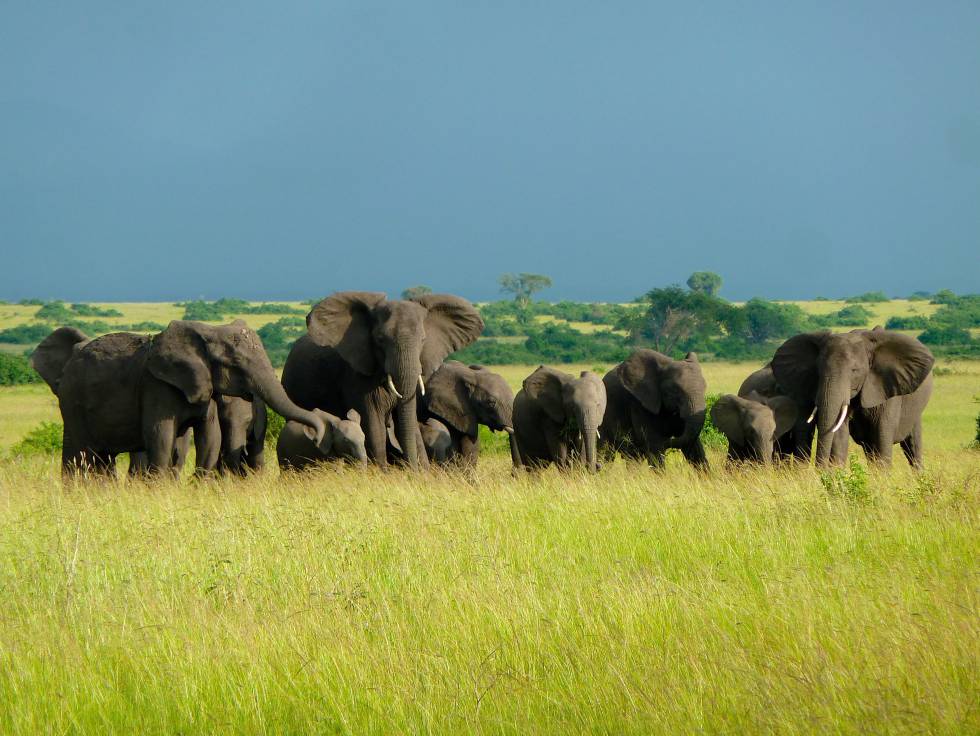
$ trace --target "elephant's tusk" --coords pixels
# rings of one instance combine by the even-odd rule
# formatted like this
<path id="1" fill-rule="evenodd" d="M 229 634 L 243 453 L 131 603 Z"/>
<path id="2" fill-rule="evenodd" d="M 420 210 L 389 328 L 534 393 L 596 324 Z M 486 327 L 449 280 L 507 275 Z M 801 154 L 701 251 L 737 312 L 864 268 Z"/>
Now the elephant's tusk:
<path id="1" fill-rule="evenodd" d="M 817 411 L 817 407 L 815 406 L 806 422 L 808 424 L 812 423 L 816 415 Z"/>
<path id="2" fill-rule="evenodd" d="M 421 395 L 425 397 L 425 387 L 422 375 L 420 373 L 418 377 L 418 382 Z"/>
<path id="3" fill-rule="evenodd" d="M 398 391 L 395 386 L 392 378 L 390 374 L 388 374 L 387 379 L 387 383 L 388 387 L 395 395 L 398 399 L 402 399 L 403 397 Z"/>
<path id="4" fill-rule="evenodd" d="M 596 430 L 596 435 L 597 439 L 601 439 L 601 435 L 600 434 L 599 429 Z"/>
<path id="5" fill-rule="evenodd" d="M 507 426 L 506 426 L 502 429 L 509 435 L 510 435 L 514 434 L 514 430 L 513 427 Z"/>
<path id="6" fill-rule="evenodd" d="M 841 427 L 845 420 L 847 413 L 848 405 L 844 403 L 839 419 L 831 430 L 831 433 L 834 433 Z"/>

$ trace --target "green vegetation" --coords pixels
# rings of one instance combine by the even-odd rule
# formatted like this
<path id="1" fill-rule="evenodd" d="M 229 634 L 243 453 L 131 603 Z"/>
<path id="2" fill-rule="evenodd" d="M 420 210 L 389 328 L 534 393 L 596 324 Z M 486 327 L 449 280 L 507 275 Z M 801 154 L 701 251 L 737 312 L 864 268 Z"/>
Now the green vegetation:
<path id="1" fill-rule="evenodd" d="M 69 308 L 63 301 L 53 301 L 44 304 L 35 314 L 35 319 L 48 322 L 54 322 L 60 324 L 67 324 L 78 319 L 78 317 L 121 317 L 122 313 L 115 309 L 104 309 L 85 304 L 72 304 Z"/>
<path id="2" fill-rule="evenodd" d="M 183 319 L 199 321 L 226 321 L 229 315 L 305 315 L 304 310 L 279 303 L 269 303 L 253 304 L 245 300 L 234 298 L 223 298 L 213 302 L 208 302 L 199 300 L 181 303 L 177 305 L 184 308 Z"/>
<path id="3" fill-rule="evenodd" d="M 880 303 L 890 301 L 889 297 L 882 291 L 873 291 L 846 298 L 844 301 L 848 303 Z"/>
<path id="4" fill-rule="evenodd" d="M 512 294 L 516 303 L 524 308 L 531 300 L 532 294 L 552 286 L 552 280 L 545 275 L 526 273 L 518 274 L 504 274 L 499 277 L 498 282 L 502 292 Z"/>
<path id="5" fill-rule="evenodd" d="M 422 296 L 433 293 L 430 287 L 423 285 L 418 285 L 407 288 L 401 292 L 401 296 L 403 299 L 410 300 L 416 299 Z"/>
<path id="6" fill-rule="evenodd" d="M 711 296 L 716 296 L 723 282 L 721 276 L 713 272 L 702 272 L 693 272 L 686 282 L 689 289 L 693 292 L 699 293 Z"/>
<path id="7" fill-rule="evenodd" d="M 43 382 L 41 378 L 31 366 L 25 356 L 0 352 L 0 386 L 10 386 Z"/>
<path id="8" fill-rule="evenodd" d="M 304 318 L 295 316 L 281 318 L 275 322 L 269 323 L 258 329 L 257 332 L 273 364 L 279 368 L 283 365 L 294 342 L 306 332 L 306 323 Z"/>
<path id="9" fill-rule="evenodd" d="M 34 455 L 41 455 L 60 454 L 62 447 L 63 425 L 58 422 L 44 421 L 32 430 L 19 442 L 11 448 L 11 455 L 16 458 L 22 458 Z"/>

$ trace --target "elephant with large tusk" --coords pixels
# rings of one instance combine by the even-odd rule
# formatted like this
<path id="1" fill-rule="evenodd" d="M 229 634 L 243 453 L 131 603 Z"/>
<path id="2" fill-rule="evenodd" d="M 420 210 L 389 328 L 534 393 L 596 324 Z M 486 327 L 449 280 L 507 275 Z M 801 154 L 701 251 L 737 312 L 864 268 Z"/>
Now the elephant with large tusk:
<path id="1" fill-rule="evenodd" d="M 923 344 L 914 338 L 897 332 L 877 328 L 872 330 L 855 330 L 847 333 L 811 332 L 791 337 L 777 350 L 771 363 L 774 376 L 782 387 L 800 404 L 814 407 L 810 419 L 817 427 L 816 464 L 844 464 L 847 455 L 849 434 L 861 445 L 871 461 L 886 465 L 890 463 L 894 444 L 900 443 L 910 464 L 919 468 L 922 463 L 922 436 L 921 417 L 931 395 L 933 356 Z"/>
<path id="2" fill-rule="evenodd" d="M 451 295 L 428 294 L 411 300 L 389 300 L 382 292 L 337 292 L 315 305 L 307 317 L 307 335 L 298 340 L 290 352 L 283 371 L 282 383 L 291 400 L 308 409 L 318 408 L 340 417 L 353 408 L 359 413 L 366 440 L 367 455 L 373 463 L 386 467 L 387 420 L 394 415 L 395 435 L 410 467 L 428 463 L 418 445 L 417 404 L 419 394 L 424 394 L 427 382 L 448 355 L 475 341 L 485 326 L 478 312 L 467 300 Z"/>

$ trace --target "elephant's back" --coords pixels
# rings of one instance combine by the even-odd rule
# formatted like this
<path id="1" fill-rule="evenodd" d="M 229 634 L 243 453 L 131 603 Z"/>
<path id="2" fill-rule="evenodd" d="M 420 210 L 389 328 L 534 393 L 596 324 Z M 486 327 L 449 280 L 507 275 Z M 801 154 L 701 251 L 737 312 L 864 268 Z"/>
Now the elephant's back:
<path id="1" fill-rule="evenodd" d="M 745 398 L 754 391 L 765 398 L 771 398 L 782 393 L 779 389 L 770 364 L 767 365 L 749 375 L 742 383 L 738 391 L 738 396 Z"/>

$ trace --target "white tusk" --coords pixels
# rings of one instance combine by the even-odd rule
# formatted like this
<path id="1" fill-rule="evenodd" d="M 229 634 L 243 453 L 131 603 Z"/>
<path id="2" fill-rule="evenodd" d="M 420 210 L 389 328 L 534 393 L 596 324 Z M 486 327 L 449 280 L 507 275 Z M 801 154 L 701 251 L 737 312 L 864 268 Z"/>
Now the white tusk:
<path id="1" fill-rule="evenodd" d="M 817 411 L 817 407 L 815 406 L 806 422 L 808 424 L 812 423 L 816 415 Z"/>
<path id="2" fill-rule="evenodd" d="M 597 439 L 601 439 L 601 436 L 599 431 L 597 428 L 596 433 Z"/>
<path id="3" fill-rule="evenodd" d="M 388 373 L 387 380 L 387 384 L 389 389 L 394 393 L 397 398 L 401 399 L 404 397 L 396 390 L 392 377 Z"/>
<path id="4" fill-rule="evenodd" d="M 418 377 L 418 382 L 421 395 L 424 396 L 425 394 L 425 387 L 422 375 L 420 373 Z"/>
<path id="5" fill-rule="evenodd" d="M 841 427 L 845 420 L 847 413 L 848 406 L 849 405 L 845 404 L 842 409 L 841 414 L 837 422 L 831 430 L 831 434 L 835 432 Z"/>

